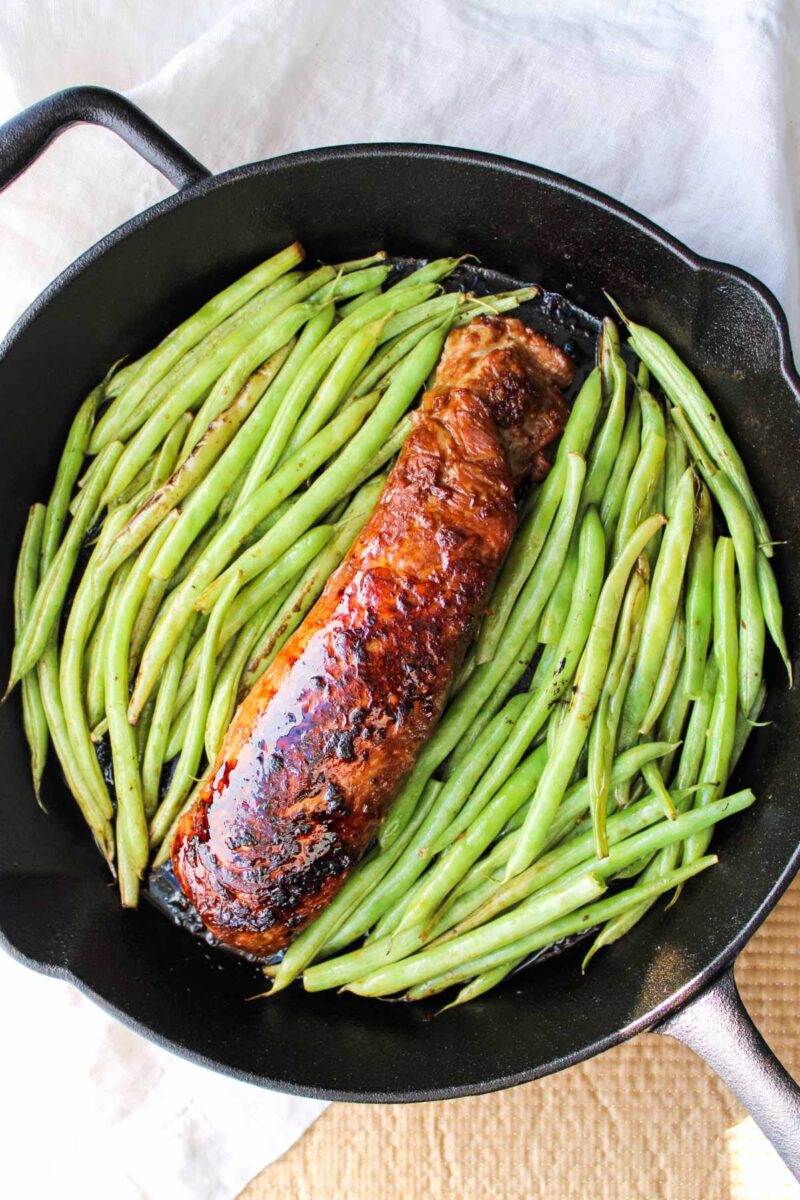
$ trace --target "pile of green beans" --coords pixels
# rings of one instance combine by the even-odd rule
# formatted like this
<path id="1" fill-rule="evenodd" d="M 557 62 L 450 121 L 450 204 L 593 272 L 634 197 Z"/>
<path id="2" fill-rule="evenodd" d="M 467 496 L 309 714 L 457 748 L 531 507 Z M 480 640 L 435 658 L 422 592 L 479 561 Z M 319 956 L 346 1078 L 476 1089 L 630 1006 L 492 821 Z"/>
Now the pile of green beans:
<path id="1" fill-rule="evenodd" d="M 715 823 L 755 802 L 750 790 L 727 794 L 728 781 L 764 702 L 765 629 L 770 633 L 792 677 L 775 577 L 767 555 L 773 545 L 747 476 L 717 413 L 693 376 L 661 338 L 632 325 L 630 346 L 640 361 L 634 374 L 613 321 L 605 320 L 598 341 L 597 363 L 576 398 L 551 472 L 531 497 L 445 714 L 384 826 L 378 848 L 354 871 L 332 905 L 293 942 L 280 963 L 265 968 L 274 993 L 301 976 L 307 991 L 338 987 L 366 996 L 430 997 L 459 986 L 452 1006 L 485 994 L 537 950 L 573 934 L 597 931 L 585 961 L 633 927 L 658 899 L 717 861 L 707 851 Z M 517 689 L 523 668 L 536 652 L 535 669 L 525 692 Z"/>
<path id="2" fill-rule="evenodd" d="M 370 851 L 330 904 L 266 972 L 276 993 L 301 976 L 307 990 L 343 987 L 360 995 L 422 999 L 458 987 L 452 1005 L 483 995 L 540 948 L 588 929 L 597 932 L 585 960 L 623 936 L 656 902 L 717 861 L 707 852 L 715 823 L 752 805 L 751 791 L 727 792 L 728 781 L 764 702 L 763 663 L 768 632 L 792 677 L 768 528 L 741 459 L 701 384 L 658 334 L 630 322 L 627 354 L 614 321 L 603 321 L 596 363 L 576 395 L 550 473 L 524 500 L 519 529 L 452 689 L 448 706 Z M 233 282 L 138 360 L 112 369 L 75 413 L 48 504 L 31 507 L 14 588 L 15 643 L 9 689 L 19 682 L 37 800 L 50 745 L 96 843 L 118 879 L 122 904 L 135 906 L 146 870 L 166 862 L 175 825 L 212 769 L 236 706 L 297 628 L 368 519 L 411 426 L 410 410 L 434 370 L 447 332 L 485 311 L 507 312 L 536 295 L 535 287 L 479 299 L 440 287 L 460 260 L 439 259 L 395 283 L 384 254 L 305 272 L 302 247 L 295 243 Z M 108 786 L 96 755 L 106 738 L 114 784 Z"/>
<path id="3" fill-rule="evenodd" d="M 386 253 L 304 271 L 303 247 L 295 242 L 234 281 L 137 360 L 117 366 L 89 393 L 74 416 L 47 505 L 34 504 L 25 530 L 14 590 L 15 642 L 8 691 L 20 682 L 24 728 L 30 747 L 34 794 L 41 804 L 42 778 L 51 745 L 92 835 L 118 881 L 122 905 L 135 907 L 147 867 L 166 858 L 173 826 L 215 760 L 238 701 L 280 651 L 349 549 L 378 500 L 388 467 L 411 429 L 409 411 L 434 367 L 449 329 L 483 310 L 509 312 L 539 292 L 535 286 L 480 299 L 441 288 L 460 260 L 439 258 L 395 282 Z M 97 752 L 106 740 L 114 781 L 108 785 Z"/>

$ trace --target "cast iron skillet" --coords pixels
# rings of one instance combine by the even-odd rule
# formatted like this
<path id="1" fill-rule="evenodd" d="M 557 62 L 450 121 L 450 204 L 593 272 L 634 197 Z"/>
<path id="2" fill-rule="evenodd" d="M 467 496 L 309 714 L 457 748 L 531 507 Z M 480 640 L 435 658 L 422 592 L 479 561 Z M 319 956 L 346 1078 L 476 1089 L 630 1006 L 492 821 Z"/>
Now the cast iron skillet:
<path id="1" fill-rule="evenodd" d="M 0 187 L 9 184 L 65 126 L 84 120 L 111 127 L 181 190 L 138 216 L 88 251 L 35 301 L 0 348 L 0 417 L 5 466 L 0 483 L 3 535 L 0 550 L 0 672 L 9 668 L 12 573 L 28 503 L 46 494 L 74 405 L 112 361 L 151 342 L 197 303 L 267 253 L 299 236 L 315 255 L 334 260 L 386 246 L 396 253 L 424 256 L 474 251 L 488 267 L 540 283 L 599 316 L 608 311 L 602 288 L 619 298 L 631 315 L 662 331 L 697 368 L 734 432 L 778 539 L 792 536 L 800 518 L 794 449 L 800 440 L 800 381 L 793 366 L 785 317 L 772 294 L 744 272 L 699 258 L 651 223 L 600 193 L 548 171 L 484 154 L 419 145 L 356 145 L 317 150 L 244 166 L 215 177 L 129 102 L 100 88 L 77 88 L 51 96 L 0 129 Z M 627 938 L 597 958 L 586 981 L 579 976 L 576 953 L 567 953 L 515 978 L 491 996 L 435 1020 L 417 1007 L 292 990 L 269 1003 L 242 1003 L 254 990 L 253 968 L 213 953 L 148 908 L 125 914 L 54 767 L 47 778 L 48 817 L 32 801 L 17 697 L 0 709 L 0 931 L 10 951 L 38 970 L 70 980 L 123 1021 L 172 1050 L 244 1080 L 281 1090 L 334 1099 L 392 1101 L 446 1098 L 509 1086 L 565 1068 L 643 1030 L 667 1032 L 691 1045 L 718 1071 L 800 1176 L 800 1092 L 764 1043 L 740 1002 L 730 969 L 735 957 L 787 887 L 800 864 L 800 786 L 795 739 L 800 729 L 800 700 L 773 666 L 767 727 L 754 738 L 741 770 L 760 800 L 752 811 L 724 823 L 714 838 L 721 864 L 687 886 L 682 902 L 665 916 L 660 905 Z M 800 571 L 796 555 L 785 549 L 775 557 L 793 641 L 797 635 Z"/>

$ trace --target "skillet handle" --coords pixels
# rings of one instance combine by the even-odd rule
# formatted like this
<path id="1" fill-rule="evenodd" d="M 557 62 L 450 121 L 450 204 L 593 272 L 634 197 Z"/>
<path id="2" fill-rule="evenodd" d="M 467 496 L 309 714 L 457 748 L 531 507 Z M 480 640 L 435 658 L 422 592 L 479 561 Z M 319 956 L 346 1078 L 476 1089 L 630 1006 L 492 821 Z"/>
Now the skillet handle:
<path id="1" fill-rule="evenodd" d="M 800 1181 L 800 1089 L 771 1050 L 752 1021 L 742 1001 L 735 982 L 732 968 L 728 969 L 683 1007 L 652 1030 L 657 1033 L 668 1034 L 688 1046 L 710 1066 L 745 1107 L 796 1178 Z"/>
<path id="2" fill-rule="evenodd" d="M 0 127 L 0 192 L 29 167 L 55 137 L 74 124 L 85 122 L 106 127 L 117 134 L 180 190 L 209 176 L 210 172 L 138 107 L 118 93 L 98 86 L 80 86 L 57 92 L 31 106 Z"/>

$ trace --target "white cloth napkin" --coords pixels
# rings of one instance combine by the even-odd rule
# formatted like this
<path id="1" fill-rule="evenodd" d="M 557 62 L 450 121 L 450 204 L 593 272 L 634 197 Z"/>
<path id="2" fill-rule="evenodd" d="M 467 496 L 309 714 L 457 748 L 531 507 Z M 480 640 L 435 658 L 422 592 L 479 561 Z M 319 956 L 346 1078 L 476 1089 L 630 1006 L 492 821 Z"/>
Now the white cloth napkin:
<path id="1" fill-rule="evenodd" d="M 0 7 L 0 119 L 63 86 L 92 82 L 123 90 L 215 171 L 282 152 L 341 142 L 399 140 L 436 142 L 500 152 L 572 175 L 628 202 L 706 255 L 740 264 L 764 280 L 785 304 L 795 330 L 800 316 L 797 201 L 800 182 L 800 11 L 797 0 L 294 0 L 138 0 L 135 5 L 106 0 L 5 0 Z M 185 1064 L 121 1028 L 66 985 L 38 978 L 9 961 L 1 960 L 3 1094 L 14 1101 L 2 1165 L 7 1194 L 40 1196 L 57 1187 L 60 1196 L 229 1200 L 257 1170 L 278 1155 L 320 1111 L 319 1104 L 271 1095 Z M 59 270 L 106 231 L 169 192 L 169 186 L 106 130 L 72 129 L 0 199 L 0 326 L 7 326 Z"/>

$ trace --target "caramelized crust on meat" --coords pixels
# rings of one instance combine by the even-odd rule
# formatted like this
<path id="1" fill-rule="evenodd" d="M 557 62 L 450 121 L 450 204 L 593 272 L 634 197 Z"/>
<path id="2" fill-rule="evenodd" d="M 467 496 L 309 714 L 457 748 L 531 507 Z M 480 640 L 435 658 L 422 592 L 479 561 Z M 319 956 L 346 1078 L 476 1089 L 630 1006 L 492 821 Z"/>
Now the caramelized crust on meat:
<path id="1" fill-rule="evenodd" d="M 183 889 L 209 929 L 229 945 L 266 957 L 285 946 L 333 897 L 368 846 L 440 716 L 472 622 L 480 612 L 515 530 L 514 486 L 534 464 L 538 452 L 562 429 L 567 409 L 558 389 L 572 378 L 570 362 L 552 344 L 514 320 L 481 318 L 449 336 L 433 390 L 425 395 L 416 422 L 372 516 L 310 613 L 238 709 L 220 752 L 212 780 L 179 825 L 172 847 L 172 864 Z"/>

